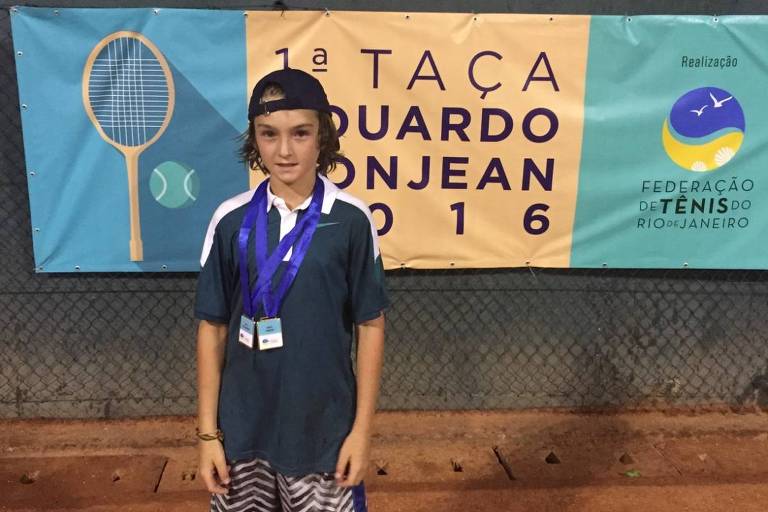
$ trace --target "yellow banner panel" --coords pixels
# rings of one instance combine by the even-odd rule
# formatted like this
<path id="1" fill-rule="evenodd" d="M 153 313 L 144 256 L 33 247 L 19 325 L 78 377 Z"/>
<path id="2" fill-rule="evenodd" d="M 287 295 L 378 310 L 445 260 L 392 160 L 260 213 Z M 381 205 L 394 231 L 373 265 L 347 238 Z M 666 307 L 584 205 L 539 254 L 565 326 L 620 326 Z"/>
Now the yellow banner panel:
<path id="1" fill-rule="evenodd" d="M 538 266 L 568 268 L 581 152 L 585 79 L 590 20 L 588 16 L 489 15 L 421 13 L 249 11 L 246 23 L 249 92 L 262 75 L 286 65 L 310 72 L 324 84 L 342 134 L 341 145 L 346 158 L 329 177 L 371 205 L 379 231 L 385 267 L 437 268 Z"/>

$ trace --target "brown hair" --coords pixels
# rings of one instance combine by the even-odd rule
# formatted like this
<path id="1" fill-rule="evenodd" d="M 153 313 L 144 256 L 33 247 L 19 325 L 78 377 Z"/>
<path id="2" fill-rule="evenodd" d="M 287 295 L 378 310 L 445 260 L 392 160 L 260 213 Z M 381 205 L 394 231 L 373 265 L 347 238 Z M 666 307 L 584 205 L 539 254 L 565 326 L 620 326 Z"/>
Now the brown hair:
<path id="1" fill-rule="evenodd" d="M 319 151 L 317 172 L 324 176 L 335 169 L 337 161 L 341 156 L 339 139 L 337 129 L 329 113 L 317 111 L 319 123 L 318 136 Z M 255 129 L 254 120 L 250 118 L 247 130 L 240 137 L 242 144 L 239 154 L 242 161 L 248 164 L 250 169 L 259 169 L 265 174 L 269 174 L 269 170 L 264 165 L 255 142 Z M 267 84 L 261 99 L 263 101 L 268 100 L 281 99 L 285 97 L 284 92 L 278 84 Z"/>

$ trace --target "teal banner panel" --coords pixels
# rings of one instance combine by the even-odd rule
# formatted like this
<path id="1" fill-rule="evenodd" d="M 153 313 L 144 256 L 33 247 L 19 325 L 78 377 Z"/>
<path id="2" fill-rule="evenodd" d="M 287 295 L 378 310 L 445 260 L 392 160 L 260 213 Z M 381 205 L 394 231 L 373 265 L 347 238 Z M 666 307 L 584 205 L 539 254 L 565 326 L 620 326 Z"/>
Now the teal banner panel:
<path id="1" fill-rule="evenodd" d="M 67 9 L 13 8 L 12 22 L 30 197 L 36 270 L 42 272 L 111 271 L 197 271 L 207 223 L 220 202 L 249 188 L 247 169 L 237 158 L 238 137 L 246 128 L 246 65 L 243 11 L 220 11 L 157 9 Z"/>
<path id="2" fill-rule="evenodd" d="M 700 268 L 768 269 L 765 238 L 768 234 L 768 130 L 765 119 L 768 108 L 768 55 L 761 49 L 768 40 L 768 17 L 643 16 L 639 17 L 593 17 L 591 21 L 583 145 L 571 261 L 571 267 Z"/>

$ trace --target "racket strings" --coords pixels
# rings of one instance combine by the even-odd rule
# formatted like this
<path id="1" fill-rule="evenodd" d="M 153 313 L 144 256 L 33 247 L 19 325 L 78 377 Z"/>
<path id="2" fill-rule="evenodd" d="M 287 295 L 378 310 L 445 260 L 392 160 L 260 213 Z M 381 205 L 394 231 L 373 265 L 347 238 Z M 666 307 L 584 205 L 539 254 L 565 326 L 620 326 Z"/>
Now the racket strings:
<path id="1" fill-rule="evenodd" d="M 169 86 L 162 66 L 151 50 L 138 39 L 129 37 L 122 37 L 112 41 L 105 46 L 94 61 L 89 80 L 89 99 L 94 115 L 105 134 L 116 143 L 131 147 L 143 145 L 155 135 L 165 122 L 169 107 Z"/>

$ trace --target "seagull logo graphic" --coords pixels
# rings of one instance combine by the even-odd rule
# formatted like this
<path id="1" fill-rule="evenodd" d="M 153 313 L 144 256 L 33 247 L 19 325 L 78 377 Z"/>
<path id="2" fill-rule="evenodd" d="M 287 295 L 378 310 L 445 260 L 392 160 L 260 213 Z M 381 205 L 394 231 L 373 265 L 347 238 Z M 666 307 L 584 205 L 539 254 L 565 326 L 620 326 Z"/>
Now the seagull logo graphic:
<path id="1" fill-rule="evenodd" d="M 717 98 L 710 91 L 709 95 L 713 102 L 714 109 L 715 108 L 721 108 L 725 102 L 726 102 L 733 99 L 733 96 L 729 96 L 721 100 L 717 100 Z"/>
<path id="2" fill-rule="evenodd" d="M 704 109 L 705 109 L 710 105 L 704 105 L 699 109 L 698 110 L 694 109 L 689 111 L 697 114 L 697 117 L 700 117 L 703 113 Z"/>

